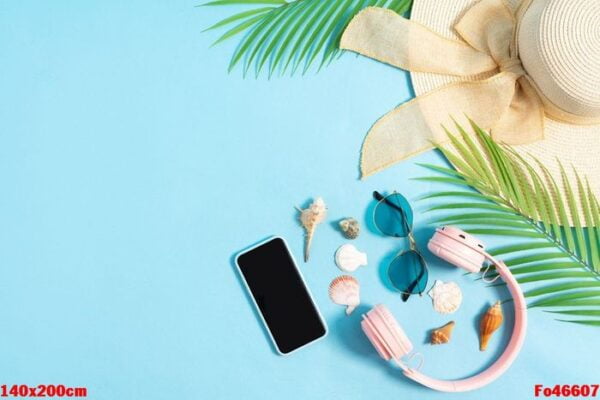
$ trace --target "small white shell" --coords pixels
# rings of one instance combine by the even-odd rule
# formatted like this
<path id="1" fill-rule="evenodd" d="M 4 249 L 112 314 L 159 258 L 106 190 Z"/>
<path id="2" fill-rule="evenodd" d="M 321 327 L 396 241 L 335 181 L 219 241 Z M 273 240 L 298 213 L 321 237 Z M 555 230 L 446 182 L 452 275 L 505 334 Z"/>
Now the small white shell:
<path id="1" fill-rule="evenodd" d="M 367 266 L 367 254 L 362 252 L 358 251 L 354 245 L 350 244 L 344 244 L 338 248 L 335 254 L 335 260 L 336 264 L 342 271 L 349 272 L 353 272 L 361 266 Z"/>
<path id="2" fill-rule="evenodd" d="M 462 301 L 462 292 L 458 285 L 454 282 L 449 282 L 445 283 L 437 279 L 428 294 L 433 300 L 433 306 L 436 311 L 442 314 L 449 314 L 455 312 L 459 307 Z"/>
<path id="3" fill-rule="evenodd" d="M 330 283 L 329 290 L 329 296 L 333 302 L 339 305 L 347 306 L 346 313 L 349 316 L 360 303 L 359 282 L 354 277 L 347 275 L 342 275 L 337 277 Z"/>

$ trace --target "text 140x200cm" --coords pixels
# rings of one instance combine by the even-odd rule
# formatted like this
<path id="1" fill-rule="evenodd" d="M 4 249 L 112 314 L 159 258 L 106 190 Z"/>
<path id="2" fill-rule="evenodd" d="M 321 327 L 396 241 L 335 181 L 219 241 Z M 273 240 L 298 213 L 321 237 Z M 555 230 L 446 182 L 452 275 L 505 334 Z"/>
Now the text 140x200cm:
<path id="1" fill-rule="evenodd" d="M 27 397 L 31 398 L 40 397 L 87 397 L 87 388 L 83 387 L 69 387 L 61 384 L 59 385 L 48 385 L 42 384 L 35 386 L 31 386 L 23 384 L 17 385 L 18 384 L 8 385 L 4 384 L 0 386 L 0 397 L 18 397 L 23 398 Z"/>

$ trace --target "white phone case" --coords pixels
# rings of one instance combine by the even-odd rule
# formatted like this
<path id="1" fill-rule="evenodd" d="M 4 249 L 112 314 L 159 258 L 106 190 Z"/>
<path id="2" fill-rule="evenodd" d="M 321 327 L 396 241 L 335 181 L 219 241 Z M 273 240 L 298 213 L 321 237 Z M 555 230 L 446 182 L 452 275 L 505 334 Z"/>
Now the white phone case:
<path id="1" fill-rule="evenodd" d="M 299 350 L 326 337 L 329 330 L 325 320 L 322 316 L 318 307 L 308 286 L 307 286 L 301 271 L 298 267 L 298 265 L 285 239 L 279 236 L 272 236 L 237 254 L 235 258 L 235 263 L 239 273 L 246 288 L 259 315 L 264 326 L 265 326 L 271 341 L 277 353 L 282 356 L 286 356 Z M 265 320 L 263 315 L 250 289 L 242 272 L 238 261 L 241 256 L 275 239 L 280 239 L 282 240 L 289 255 L 300 277 L 302 283 L 308 292 L 310 300 L 315 308 L 318 316 L 325 329 L 325 333 L 321 336 L 287 353 L 283 353 L 279 348 L 268 325 Z"/>

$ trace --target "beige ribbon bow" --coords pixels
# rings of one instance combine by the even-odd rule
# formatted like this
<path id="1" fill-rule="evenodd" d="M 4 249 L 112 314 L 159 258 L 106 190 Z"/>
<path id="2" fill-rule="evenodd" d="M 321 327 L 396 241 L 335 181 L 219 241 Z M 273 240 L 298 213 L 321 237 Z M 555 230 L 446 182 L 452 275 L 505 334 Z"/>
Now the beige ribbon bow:
<path id="1" fill-rule="evenodd" d="M 341 38 L 341 47 L 409 71 L 433 73 L 466 77 L 487 72 L 498 72 L 486 80 L 459 82 L 447 85 L 420 96 L 396 108 L 377 121 L 368 133 L 362 148 L 361 173 L 365 177 L 417 153 L 430 149 L 436 144 L 444 144 L 448 139 L 443 127 L 453 125 L 452 117 L 462 124 L 467 123 L 465 115 L 476 121 L 479 126 L 490 131 L 494 140 L 511 145 L 529 143 L 543 138 L 543 119 L 544 113 L 542 101 L 524 70 L 518 57 L 515 39 L 516 18 L 510 8 L 501 0 L 482 0 L 469 9 L 454 27 L 462 41 L 450 40 L 435 33 L 424 26 L 404 18 L 389 10 L 371 7 L 364 10 L 354 17 Z"/>

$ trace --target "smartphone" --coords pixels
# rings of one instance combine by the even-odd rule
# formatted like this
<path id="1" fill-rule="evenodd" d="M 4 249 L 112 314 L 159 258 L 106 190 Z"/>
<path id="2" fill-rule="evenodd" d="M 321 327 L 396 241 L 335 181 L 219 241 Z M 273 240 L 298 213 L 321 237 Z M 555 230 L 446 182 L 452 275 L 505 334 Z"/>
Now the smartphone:
<path id="1" fill-rule="evenodd" d="M 236 264 L 267 329 L 278 353 L 282 355 L 286 355 L 306 345 L 324 337 L 327 333 L 327 326 L 319 311 L 284 239 L 280 237 L 272 237 L 244 251 L 236 256 Z"/>

